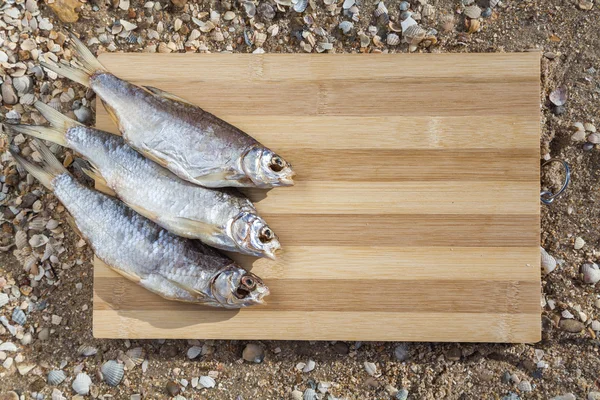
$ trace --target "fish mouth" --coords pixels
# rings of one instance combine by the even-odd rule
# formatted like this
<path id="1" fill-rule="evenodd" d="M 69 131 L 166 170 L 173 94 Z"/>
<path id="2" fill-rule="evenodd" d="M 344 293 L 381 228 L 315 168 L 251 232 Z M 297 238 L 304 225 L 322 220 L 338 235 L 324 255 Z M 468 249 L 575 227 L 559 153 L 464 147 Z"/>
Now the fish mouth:
<path id="1" fill-rule="evenodd" d="M 280 251 L 282 247 L 278 247 L 274 249 L 267 249 L 263 251 L 264 256 L 265 256 L 271 260 L 277 260 L 277 256 L 276 253 Z"/>

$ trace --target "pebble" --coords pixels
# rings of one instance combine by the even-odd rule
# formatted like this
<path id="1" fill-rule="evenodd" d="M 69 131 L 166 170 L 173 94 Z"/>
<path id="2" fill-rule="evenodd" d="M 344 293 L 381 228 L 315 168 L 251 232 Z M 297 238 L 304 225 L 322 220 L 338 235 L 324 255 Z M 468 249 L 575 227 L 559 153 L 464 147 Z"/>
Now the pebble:
<path id="1" fill-rule="evenodd" d="M 590 143 L 585 143 L 583 146 L 583 150 L 586 151 L 591 151 L 594 147 L 594 145 Z"/>
<path id="2" fill-rule="evenodd" d="M 3 363 L 2 366 L 6 369 L 11 369 L 9 368 L 13 365 L 14 359 L 12 357 L 8 357 Z"/>
<path id="3" fill-rule="evenodd" d="M 311 360 L 309 360 L 304 367 L 303 366 L 302 372 L 306 373 L 310 372 L 315 369 L 316 364 L 315 361 Z"/>
<path id="4" fill-rule="evenodd" d="M 367 373 L 371 376 L 379 376 L 377 365 L 371 362 L 369 362 L 365 361 L 364 364 L 365 369 Z"/>
<path id="5" fill-rule="evenodd" d="M 600 400 L 600 392 L 589 392 L 587 396 L 587 400 Z"/>
<path id="6" fill-rule="evenodd" d="M 173 381 L 169 381 L 166 386 L 166 389 L 168 393 L 172 396 L 174 396 L 178 395 L 180 391 L 180 385 Z"/>
<path id="7" fill-rule="evenodd" d="M 50 331 L 48 327 L 44 328 L 38 333 L 38 339 L 44 341 L 48 339 L 50 334 Z"/>
<path id="8" fill-rule="evenodd" d="M 293 392 L 292 390 L 291 396 L 292 400 L 302 400 L 303 398 L 303 392 L 302 392 L 298 390 L 294 390 Z"/>
<path id="9" fill-rule="evenodd" d="M 344 342 L 337 341 L 333 346 L 333 348 L 338 354 L 343 355 L 344 355 L 348 354 L 349 350 L 349 349 L 348 345 Z"/>
<path id="10" fill-rule="evenodd" d="M 19 400 L 19 396 L 16 392 L 12 391 L 7 392 L 2 394 L 0 394 L 0 400 Z"/>
<path id="11" fill-rule="evenodd" d="M 574 247 L 575 250 L 579 250 L 583 248 L 585 244 L 585 240 L 580 237 L 575 238 Z"/>
<path id="12" fill-rule="evenodd" d="M 533 390 L 530 382 L 526 380 L 524 380 L 520 382 L 519 383 L 517 386 L 518 390 L 519 390 L 522 392 L 530 392 Z"/>
<path id="13" fill-rule="evenodd" d="M 410 3 L 406 1 L 402 1 L 399 6 L 400 11 L 405 11 L 409 9 L 410 7 Z"/>
<path id="14" fill-rule="evenodd" d="M 481 16 L 484 18 L 488 18 L 492 15 L 492 11 L 491 7 L 487 7 L 482 11 Z"/>
<path id="15" fill-rule="evenodd" d="M 85 124 L 91 122 L 92 118 L 92 113 L 89 108 L 83 106 L 73 111 L 75 115 L 76 116 L 78 121 Z"/>
<path id="16" fill-rule="evenodd" d="M 51 323 L 54 325 L 60 325 L 61 321 L 62 321 L 62 317 L 54 314 L 51 317 Z"/>
<path id="17" fill-rule="evenodd" d="M 561 115 L 565 113 L 566 111 L 566 107 L 562 105 L 558 106 L 554 106 L 552 109 L 553 114 L 557 115 Z"/>
<path id="18" fill-rule="evenodd" d="M 559 323 L 559 328 L 567 332 L 573 333 L 577 333 L 581 332 L 584 328 L 585 327 L 583 323 L 574 319 L 561 319 Z"/>
<path id="19" fill-rule="evenodd" d="M 409 359 L 409 353 L 408 344 L 404 343 L 401 344 L 395 347 L 394 352 L 395 359 L 401 362 L 405 361 Z"/>
<path id="20" fill-rule="evenodd" d="M 551 399 L 552 400 L 576 400 L 576 396 L 575 395 L 571 393 L 567 393 L 567 394 L 556 396 Z"/>
<path id="21" fill-rule="evenodd" d="M 592 134 L 588 135 L 587 140 L 590 143 L 595 144 L 599 144 L 600 142 L 600 135 L 596 133 L 590 133 Z"/>
<path id="22" fill-rule="evenodd" d="M 261 346 L 251 343 L 244 348 L 242 355 L 243 359 L 247 361 L 257 363 L 261 363 L 264 359 L 265 354 L 263 349 Z"/>
<path id="23" fill-rule="evenodd" d="M 21 344 L 23 345 L 27 345 L 31 343 L 33 339 L 32 334 L 28 332 L 24 334 L 22 339 L 21 340 Z"/>
<path id="24" fill-rule="evenodd" d="M 397 400 L 406 400 L 408 397 L 409 392 L 405 389 L 401 389 L 396 393 L 395 398 Z"/>
<path id="25" fill-rule="evenodd" d="M 600 299 L 597 299 L 594 304 L 596 308 L 599 308 L 600 310 Z"/>

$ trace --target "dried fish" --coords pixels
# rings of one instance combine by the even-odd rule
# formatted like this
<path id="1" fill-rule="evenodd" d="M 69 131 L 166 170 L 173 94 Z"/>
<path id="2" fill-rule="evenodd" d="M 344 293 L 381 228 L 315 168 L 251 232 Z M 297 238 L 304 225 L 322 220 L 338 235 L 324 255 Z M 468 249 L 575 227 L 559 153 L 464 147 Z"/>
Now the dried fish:
<path id="1" fill-rule="evenodd" d="M 155 88 L 148 87 L 144 89 L 121 80 L 106 71 L 89 50 L 78 39 L 72 36 L 73 50 L 83 63 L 83 70 L 61 65 L 41 64 L 46 68 L 92 88 L 118 121 L 128 144 L 146 156 L 164 166 L 183 179 L 207 187 L 259 187 L 264 188 L 292 185 L 294 173 L 289 163 L 242 131 L 230 125 L 183 99 Z M 209 21 L 200 30 L 213 23 Z"/>

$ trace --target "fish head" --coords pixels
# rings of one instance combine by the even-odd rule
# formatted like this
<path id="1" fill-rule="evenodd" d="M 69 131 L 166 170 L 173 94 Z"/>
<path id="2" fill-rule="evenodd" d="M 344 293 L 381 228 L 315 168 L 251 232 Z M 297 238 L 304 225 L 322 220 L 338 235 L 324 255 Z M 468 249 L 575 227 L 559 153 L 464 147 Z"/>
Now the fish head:
<path id="1" fill-rule="evenodd" d="M 226 268 L 217 275 L 213 280 L 211 284 L 212 293 L 214 297 L 220 305 L 226 308 L 240 308 L 258 304 L 264 304 L 264 297 L 270 294 L 269 289 L 259 277 L 237 266 L 233 265 Z"/>
<path id="2" fill-rule="evenodd" d="M 242 162 L 242 168 L 247 177 L 258 187 L 266 188 L 280 186 L 290 186 L 294 185 L 293 178 L 295 174 L 290 163 L 286 161 L 280 156 L 268 149 L 263 147 L 254 147 L 244 154 Z"/>
<path id="3" fill-rule="evenodd" d="M 267 257 L 271 259 L 275 259 L 275 252 L 281 248 L 281 246 L 277 236 L 273 231 L 261 217 L 251 212 L 242 212 L 233 220 L 230 226 L 231 236 L 238 247 L 244 253 L 260 257 Z"/>

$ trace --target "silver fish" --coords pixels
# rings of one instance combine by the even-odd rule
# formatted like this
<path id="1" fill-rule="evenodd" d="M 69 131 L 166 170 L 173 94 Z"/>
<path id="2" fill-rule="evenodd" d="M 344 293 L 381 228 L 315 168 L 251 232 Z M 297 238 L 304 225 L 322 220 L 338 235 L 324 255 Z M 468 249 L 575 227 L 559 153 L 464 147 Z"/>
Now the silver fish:
<path id="1" fill-rule="evenodd" d="M 209 245 L 224 250 L 274 259 L 275 253 L 281 247 L 277 236 L 260 216 L 251 201 L 232 189 L 209 189 L 184 181 L 157 164 L 145 158 L 127 145 L 121 137 L 82 125 L 41 102 L 35 102 L 35 107 L 51 123 L 51 127 L 25 125 L 5 125 L 10 130 L 48 140 L 73 149 L 88 159 L 96 169 L 88 174 L 106 184 L 124 202 L 132 209 L 176 235 L 200 240 Z"/>
<path id="2" fill-rule="evenodd" d="M 13 157 L 31 174 L 55 194 L 71 214 L 74 226 L 89 243 L 97 256 L 118 273 L 142 286 L 148 290 L 168 299 L 226 308 L 238 308 L 264 303 L 263 298 L 269 294 L 269 290 L 259 277 L 239 267 L 230 259 L 198 241 L 181 238 L 170 233 L 127 207 L 118 200 L 82 185 L 75 180 L 42 142 L 36 142 L 35 146 L 43 159 L 41 167 L 31 163 L 14 153 Z"/>
<path id="3" fill-rule="evenodd" d="M 294 172 L 288 162 L 241 130 L 181 98 L 153 87 L 140 87 L 120 79 L 108 72 L 85 46 L 72 33 L 70 44 L 74 53 L 83 65 L 82 70 L 64 64 L 54 65 L 42 62 L 42 66 L 59 74 L 93 89 L 100 98 L 111 117 L 118 126 L 128 144 L 148 158 L 162 165 L 184 180 L 207 187 L 252 187 L 265 188 L 293 185 Z"/>

